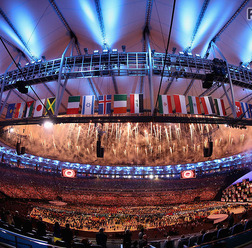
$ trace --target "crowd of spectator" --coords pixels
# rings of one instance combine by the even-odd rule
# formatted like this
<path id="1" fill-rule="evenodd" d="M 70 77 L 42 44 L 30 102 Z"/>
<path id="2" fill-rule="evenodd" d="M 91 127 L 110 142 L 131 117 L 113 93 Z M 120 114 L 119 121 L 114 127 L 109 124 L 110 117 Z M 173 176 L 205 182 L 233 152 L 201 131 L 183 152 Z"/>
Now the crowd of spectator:
<path id="1" fill-rule="evenodd" d="M 249 181 L 249 179 L 244 179 L 243 181 L 232 185 L 224 190 L 222 193 L 222 196 L 221 201 L 230 202 L 252 202 L 252 181 Z"/>
<path id="2" fill-rule="evenodd" d="M 29 169 L 14 168 L 2 166 L 0 168 L 0 191 L 13 198 L 31 199 L 50 200 L 54 200 L 58 197 L 64 201 L 69 203 L 91 205 L 98 205 L 123 206 L 127 205 L 132 206 L 153 206 L 154 203 L 159 206 L 164 205 L 193 202 L 196 197 L 202 200 L 213 200 L 217 193 L 224 183 L 225 175 L 213 176 L 208 178 L 196 179 L 191 180 L 189 185 L 187 180 L 172 180 L 122 179 L 94 179 L 74 178 L 76 179 L 63 178 L 58 175 L 47 174 L 29 170 Z"/>

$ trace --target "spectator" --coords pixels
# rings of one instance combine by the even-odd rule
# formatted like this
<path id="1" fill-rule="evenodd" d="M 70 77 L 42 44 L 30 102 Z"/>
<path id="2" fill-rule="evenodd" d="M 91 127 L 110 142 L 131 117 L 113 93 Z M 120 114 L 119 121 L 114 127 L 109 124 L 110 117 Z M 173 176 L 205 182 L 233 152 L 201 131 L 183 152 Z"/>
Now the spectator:
<path id="1" fill-rule="evenodd" d="M 144 228 L 141 228 L 141 229 L 138 235 L 139 240 L 141 240 L 142 239 L 144 234 L 146 234 L 144 232 Z"/>
<path id="2" fill-rule="evenodd" d="M 233 212 L 229 215 L 228 220 L 228 228 L 232 227 L 234 223 L 234 213 Z"/>
<path id="3" fill-rule="evenodd" d="M 55 222 L 53 229 L 54 233 L 53 231 L 53 236 L 54 242 L 55 244 L 57 240 L 62 240 L 61 229 L 59 223 L 60 222 Z"/>
<path id="4" fill-rule="evenodd" d="M 145 233 L 142 237 L 143 238 L 139 240 L 139 248 L 141 248 L 146 247 L 148 243 L 147 236 Z"/>
<path id="5" fill-rule="evenodd" d="M 22 225 L 22 220 L 19 215 L 19 212 L 17 211 L 15 211 L 15 214 L 13 218 L 14 226 L 19 229 L 21 229 Z"/>
<path id="6" fill-rule="evenodd" d="M 100 245 L 104 248 L 106 248 L 107 240 L 107 236 L 104 232 L 104 229 L 102 228 L 101 227 L 99 231 L 96 235 L 96 239 L 97 245 Z"/>
<path id="7" fill-rule="evenodd" d="M 37 223 L 37 233 L 36 233 L 38 237 L 41 237 L 46 235 L 46 226 L 44 222 L 43 222 L 41 217 L 40 217 Z"/>
<path id="8" fill-rule="evenodd" d="M 164 248 L 174 248 L 173 241 L 172 241 L 170 236 L 168 236 L 166 241 L 164 243 Z"/>
<path id="9" fill-rule="evenodd" d="M 23 225 L 23 229 L 22 229 L 24 233 L 32 232 L 32 224 L 31 220 L 30 215 L 27 215 L 26 219 L 24 221 Z"/>
<path id="10" fill-rule="evenodd" d="M 65 241 L 67 247 L 71 247 L 71 244 L 73 240 L 73 233 L 71 229 L 70 230 L 70 226 L 68 222 L 65 227 L 62 231 L 62 240 Z"/>
<path id="11" fill-rule="evenodd" d="M 10 212 L 7 210 L 6 213 L 6 221 L 9 225 L 13 225 L 14 221 L 13 223 L 13 218 Z"/>
<path id="12" fill-rule="evenodd" d="M 131 240 L 132 232 L 131 234 L 130 230 L 126 230 L 124 234 L 123 241 L 123 248 L 130 248 L 131 246 Z"/>

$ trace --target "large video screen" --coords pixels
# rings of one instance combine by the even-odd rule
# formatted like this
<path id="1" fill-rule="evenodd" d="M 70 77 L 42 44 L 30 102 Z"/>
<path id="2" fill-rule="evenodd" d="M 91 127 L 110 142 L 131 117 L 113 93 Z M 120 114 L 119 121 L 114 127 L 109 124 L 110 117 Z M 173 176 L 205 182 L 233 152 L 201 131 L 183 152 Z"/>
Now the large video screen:
<path id="1" fill-rule="evenodd" d="M 196 174 L 195 170 L 184 170 L 186 171 L 181 171 L 181 179 L 185 179 L 196 178 Z"/>
<path id="2" fill-rule="evenodd" d="M 62 169 L 62 177 L 75 178 L 77 175 L 77 171 L 72 169 Z"/>

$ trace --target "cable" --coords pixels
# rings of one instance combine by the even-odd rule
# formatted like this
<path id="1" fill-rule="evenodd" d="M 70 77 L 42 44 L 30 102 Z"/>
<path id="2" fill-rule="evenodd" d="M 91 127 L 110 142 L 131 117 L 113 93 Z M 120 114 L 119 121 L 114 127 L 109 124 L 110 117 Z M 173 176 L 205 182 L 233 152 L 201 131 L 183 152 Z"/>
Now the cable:
<path id="1" fill-rule="evenodd" d="M 174 14 L 175 10 L 176 0 L 174 0 L 173 8 L 172 13 L 171 22 L 170 26 L 168 39 L 167 41 L 167 45 L 165 53 L 164 65 L 162 70 L 161 77 L 160 81 L 159 88 L 157 96 L 157 98 L 155 106 L 155 110 L 153 114 L 156 114 L 158 98 L 159 98 L 161 87 L 163 79 L 164 70 L 166 65 L 167 58 L 169 45 L 170 41 L 171 32 L 173 23 Z"/>
<path id="2" fill-rule="evenodd" d="M 0 39 L 5 48 L 12 60 L 15 64 L 17 68 L 23 77 L 26 82 L 27 82 L 27 80 L 23 73 L 19 67 L 19 66 L 16 62 L 11 54 L 3 41 L 1 36 L 0 35 Z M 31 85 L 27 85 L 32 89 L 33 92 L 36 96 L 40 102 L 44 107 L 51 118 L 52 114 L 51 111 L 48 110 L 45 105 L 41 100 Z"/>

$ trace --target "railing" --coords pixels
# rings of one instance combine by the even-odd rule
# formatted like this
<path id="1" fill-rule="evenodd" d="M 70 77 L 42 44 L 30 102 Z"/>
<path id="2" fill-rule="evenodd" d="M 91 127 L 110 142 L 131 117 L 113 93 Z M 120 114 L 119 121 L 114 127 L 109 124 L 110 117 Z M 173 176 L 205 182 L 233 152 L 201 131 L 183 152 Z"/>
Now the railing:
<path id="1" fill-rule="evenodd" d="M 57 248 L 60 246 L 49 244 L 45 241 L 37 240 L 39 239 L 32 238 L 19 234 L 16 233 L 2 228 L 0 228 L 0 241 L 4 243 L 8 244 L 15 247 L 22 248 L 37 248 L 52 247 Z"/>
<path id="2" fill-rule="evenodd" d="M 148 57 L 148 53 L 144 52 L 137 52 L 133 53 L 116 53 L 84 55 L 69 57 L 65 57 L 62 70 L 62 79 L 69 78 L 81 78 L 119 76 L 144 76 L 148 75 L 149 66 Z M 188 56 L 182 55 L 168 54 L 166 62 L 164 53 L 154 53 L 152 56 L 152 61 L 153 75 L 161 75 L 164 66 L 165 64 L 164 75 L 165 77 L 188 78 L 205 80 L 206 74 L 213 73 L 213 69 L 216 64 L 211 60 L 206 59 L 199 57 Z M 60 58 L 44 62 L 43 61 L 31 63 L 21 68 L 20 71 L 18 69 L 10 71 L 5 74 L 0 75 L 0 81 L 5 83 L 5 90 L 9 90 L 16 81 L 27 79 L 27 84 L 37 84 L 50 81 L 57 80 L 59 74 L 61 59 Z M 232 65 L 229 66 L 230 75 L 234 84 L 245 88 L 252 89 L 252 71 L 244 67 Z M 218 81 L 229 83 L 227 76 L 214 78 Z"/>

